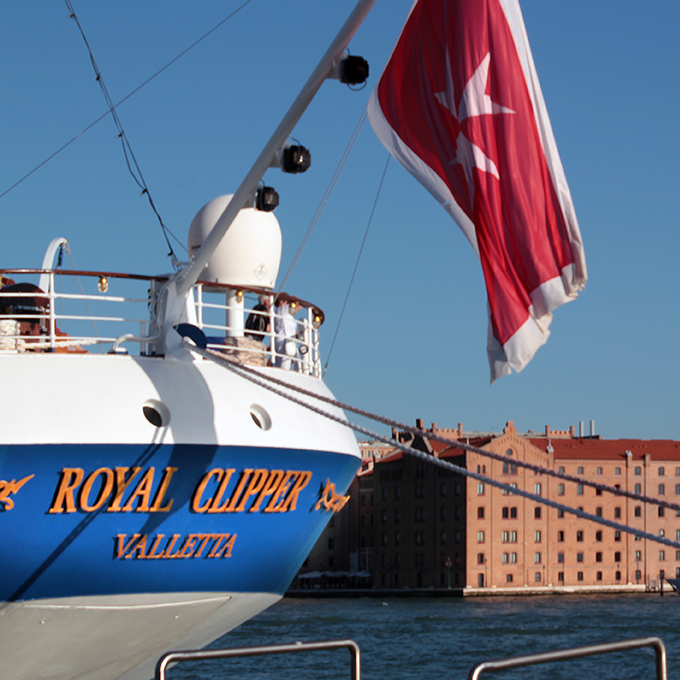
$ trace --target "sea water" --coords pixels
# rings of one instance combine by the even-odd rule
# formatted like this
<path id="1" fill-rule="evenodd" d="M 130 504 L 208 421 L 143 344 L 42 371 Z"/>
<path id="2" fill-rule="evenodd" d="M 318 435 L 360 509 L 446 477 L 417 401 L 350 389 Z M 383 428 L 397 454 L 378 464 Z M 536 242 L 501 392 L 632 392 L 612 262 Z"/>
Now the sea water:
<path id="1" fill-rule="evenodd" d="M 472 666 L 485 660 L 658 635 L 667 646 L 669 678 L 680 677 L 680 597 L 667 592 L 663 597 L 658 594 L 584 596 L 574 595 L 529 597 L 433 598 L 285 599 L 211 645 L 214 649 L 337 639 L 353 639 L 361 650 L 363 680 L 464 680 Z M 350 680 L 350 653 L 345 650 L 253 658 L 181 663 L 168 671 L 169 680 L 213 680 L 238 677 L 253 680 Z M 655 656 L 651 647 L 567 661 L 482 674 L 499 679 L 578 679 L 615 680 L 655 678 Z"/>

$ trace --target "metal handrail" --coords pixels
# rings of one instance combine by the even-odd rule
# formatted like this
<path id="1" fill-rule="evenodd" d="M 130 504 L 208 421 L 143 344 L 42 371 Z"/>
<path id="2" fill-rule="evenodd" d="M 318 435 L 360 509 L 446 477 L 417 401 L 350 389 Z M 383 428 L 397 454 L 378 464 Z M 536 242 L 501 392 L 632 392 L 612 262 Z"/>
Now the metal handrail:
<path id="1" fill-rule="evenodd" d="M 246 657 L 273 654 L 279 654 L 338 649 L 345 648 L 349 650 L 351 655 L 351 664 L 350 668 L 351 680 L 361 680 L 361 671 L 360 650 L 357 644 L 351 640 L 332 640 L 330 641 L 306 642 L 298 642 L 290 644 L 207 650 L 183 651 L 169 652 L 162 656 L 157 663 L 154 676 L 155 680 L 164 680 L 166 676 L 166 670 L 169 665 L 185 661 L 208 660 L 227 658 Z"/>
<path id="2" fill-rule="evenodd" d="M 502 670 L 524 666 L 566 660 L 599 654 L 624 651 L 650 646 L 654 648 L 656 656 L 656 680 L 667 680 L 667 670 L 666 651 L 663 641 L 659 638 L 654 636 L 611 643 L 606 643 L 575 648 L 486 661 L 472 667 L 467 677 L 468 680 L 477 680 L 484 671 Z"/>

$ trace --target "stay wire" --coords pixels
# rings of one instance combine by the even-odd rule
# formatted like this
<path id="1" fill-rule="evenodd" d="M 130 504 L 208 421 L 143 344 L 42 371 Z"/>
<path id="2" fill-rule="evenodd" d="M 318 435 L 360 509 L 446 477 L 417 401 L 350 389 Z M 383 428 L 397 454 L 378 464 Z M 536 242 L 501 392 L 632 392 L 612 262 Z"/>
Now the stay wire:
<path id="1" fill-rule="evenodd" d="M 359 265 L 372 221 L 385 178 L 389 163 L 392 155 L 388 154 L 384 169 L 382 175 L 376 194 L 364 235 L 347 291 L 328 353 L 322 376 L 325 377 L 334 347 L 340 328 Z"/>
<path id="2" fill-rule="evenodd" d="M 615 495 L 674 510 L 680 514 L 680 504 L 673 503 L 599 483 L 583 478 L 515 459 L 446 437 L 381 416 L 329 397 L 322 396 L 269 375 L 261 374 L 246 366 L 226 362 L 234 365 L 243 372 L 258 376 L 274 384 L 300 393 L 336 407 L 356 414 L 367 419 L 431 440 L 446 444 L 453 448 L 464 450 L 502 462 L 510 462 L 514 465 L 530 470 L 538 474 L 544 474 L 561 480 L 573 482 Z M 209 357 L 214 359 L 214 355 L 208 352 Z"/>
<path id="3" fill-rule="evenodd" d="M 330 181 L 325 191 L 296 252 L 277 290 L 281 292 L 294 269 L 315 228 L 338 181 L 367 117 L 367 112 L 365 108 L 354 130 Z"/>
<path id="4" fill-rule="evenodd" d="M 85 43 L 96 78 L 105 99 L 118 133 L 126 163 L 130 174 L 136 183 L 142 190 L 142 194 L 146 196 L 152 209 L 158 220 L 169 250 L 168 254 L 174 267 L 177 268 L 177 259 L 168 235 L 168 229 L 156 207 L 126 134 L 97 64 L 90 46 L 70 0 L 64 0 L 71 17 L 75 22 Z"/>
<path id="5" fill-rule="evenodd" d="M 243 3 L 211 29 L 181 52 L 173 59 L 121 99 L 112 108 L 115 110 L 135 94 L 201 42 L 249 4 L 253 0 L 247 0 Z M 40 163 L 0 194 L 0 199 L 9 193 L 78 139 L 101 121 L 108 116 L 111 111 L 109 110 L 100 116 L 87 126 L 80 132 L 60 147 Z M 186 250 L 180 239 L 173 234 L 171 230 L 166 227 L 167 233 L 181 246 Z"/>
<path id="6" fill-rule="evenodd" d="M 413 448 L 395 439 L 383 436 L 346 419 L 336 416 L 276 388 L 272 384 L 277 384 L 323 402 L 329 403 L 339 408 L 346 408 L 335 400 L 314 393 L 294 385 L 260 373 L 228 359 L 214 351 L 202 349 L 184 341 L 187 349 L 221 365 L 251 382 L 311 411 L 372 438 L 381 441 L 423 461 L 504 490 L 510 494 L 523 497 L 536 502 L 602 525 L 675 548 L 680 548 L 680 542 L 676 541 L 609 520 L 604 518 L 523 490 L 501 482 L 481 473 L 477 473 Z M 473 451 L 482 455 L 489 455 L 490 452 L 449 440 L 452 446 Z M 616 490 L 606 487 L 612 493 Z M 348 410 L 359 411 L 350 407 Z M 376 417 L 381 420 L 381 416 Z"/>

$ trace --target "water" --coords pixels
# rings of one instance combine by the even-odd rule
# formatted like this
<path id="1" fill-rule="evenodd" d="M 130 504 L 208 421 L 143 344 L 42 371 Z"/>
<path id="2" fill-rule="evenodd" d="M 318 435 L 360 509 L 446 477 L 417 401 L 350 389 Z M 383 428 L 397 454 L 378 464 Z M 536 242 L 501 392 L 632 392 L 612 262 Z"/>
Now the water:
<path id="1" fill-rule="evenodd" d="M 447 598 L 339 599 L 284 600 L 219 640 L 212 647 L 223 648 L 332 639 L 352 639 L 361 647 L 363 680 L 464 680 L 473 664 L 490 659 L 656 635 L 667 645 L 669 678 L 677 677 L 680 666 L 680 597 L 674 594 L 650 595 L 562 596 L 451 599 Z M 253 680 L 349 680 L 349 652 L 342 650 L 257 658 L 185 663 L 170 669 L 169 680 L 213 680 L 238 677 Z M 655 677 L 654 652 L 649 648 L 598 656 L 578 660 L 485 674 L 481 677 L 562 680 L 595 677 L 599 680 L 623 680 Z"/>

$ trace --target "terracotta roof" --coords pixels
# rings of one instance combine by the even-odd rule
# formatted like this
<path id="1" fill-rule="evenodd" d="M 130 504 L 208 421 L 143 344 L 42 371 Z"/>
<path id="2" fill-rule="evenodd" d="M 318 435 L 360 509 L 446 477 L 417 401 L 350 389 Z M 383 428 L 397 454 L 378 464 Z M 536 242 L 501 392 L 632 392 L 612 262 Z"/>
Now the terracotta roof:
<path id="1" fill-rule="evenodd" d="M 636 440 L 632 439 L 610 440 L 584 438 L 562 439 L 531 438 L 529 442 L 538 448 L 545 451 L 549 444 L 553 447 L 555 459 L 610 460 L 625 460 L 625 451 L 631 451 L 633 460 L 642 460 L 645 455 L 649 454 L 652 460 L 668 460 L 680 462 L 680 442 L 669 440 Z"/>

